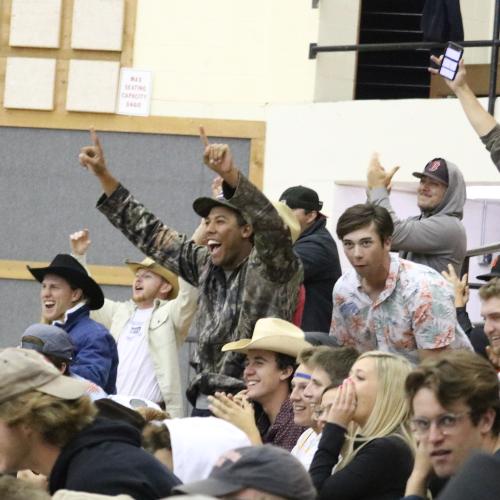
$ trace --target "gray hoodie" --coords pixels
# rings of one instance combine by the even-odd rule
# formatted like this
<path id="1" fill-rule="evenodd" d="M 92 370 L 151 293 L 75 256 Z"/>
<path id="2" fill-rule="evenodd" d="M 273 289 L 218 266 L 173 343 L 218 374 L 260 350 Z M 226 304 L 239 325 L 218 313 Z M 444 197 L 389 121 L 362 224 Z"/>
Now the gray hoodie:
<path id="1" fill-rule="evenodd" d="M 464 179 L 458 167 L 446 159 L 448 168 L 449 180 L 448 188 L 440 204 L 430 212 L 422 211 L 421 215 L 402 220 L 398 218 L 390 203 L 389 194 L 386 188 L 376 188 L 368 190 L 368 200 L 372 203 L 386 208 L 391 215 L 395 227 L 392 242 L 392 251 L 399 251 L 401 257 L 433 268 L 439 272 L 447 270 L 447 266 L 450 262 L 459 276 L 467 247 L 466 231 L 461 220 L 463 216 L 463 208 L 466 201 L 466 188 Z"/>

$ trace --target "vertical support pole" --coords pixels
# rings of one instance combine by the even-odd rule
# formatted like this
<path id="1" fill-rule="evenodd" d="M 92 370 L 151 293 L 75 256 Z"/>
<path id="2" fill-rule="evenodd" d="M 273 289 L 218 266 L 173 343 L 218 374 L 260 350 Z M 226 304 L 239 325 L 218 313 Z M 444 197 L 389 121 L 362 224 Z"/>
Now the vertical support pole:
<path id="1" fill-rule="evenodd" d="M 497 43 L 499 38 L 500 7 L 500 0 L 495 0 L 495 7 L 494 22 L 492 40 L 492 47 L 490 69 L 488 112 L 493 115 L 494 115 L 496 92 L 498 57 L 498 47 Z"/>

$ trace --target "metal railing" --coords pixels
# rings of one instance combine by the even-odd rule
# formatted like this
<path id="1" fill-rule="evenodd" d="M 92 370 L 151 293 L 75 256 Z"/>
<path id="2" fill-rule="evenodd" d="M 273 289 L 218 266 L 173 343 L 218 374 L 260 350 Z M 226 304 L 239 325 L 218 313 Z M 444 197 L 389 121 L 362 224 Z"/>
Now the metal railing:
<path id="1" fill-rule="evenodd" d="M 318 53 L 331 52 L 344 52 L 348 51 L 365 52 L 377 52 L 424 49 L 442 48 L 446 47 L 447 43 L 429 42 L 409 42 L 405 43 L 381 43 L 365 44 L 343 45 L 329 45 L 321 46 L 315 43 L 311 43 L 309 47 L 309 59 L 315 59 Z M 495 7 L 492 40 L 478 40 L 464 41 L 456 42 L 465 47 L 491 47 L 490 70 L 488 100 L 488 113 L 494 114 L 496 91 L 498 56 L 498 48 L 500 44 L 499 35 L 500 9 L 500 0 L 495 0 Z"/>
<path id="2" fill-rule="evenodd" d="M 466 252 L 466 256 L 463 263 L 462 270 L 461 274 L 462 276 L 469 271 L 469 265 L 471 257 L 483 255 L 500 251 L 500 242 L 498 242 L 471 249 Z M 484 283 L 471 283 L 469 279 L 469 288 L 473 289 L 477 289 L 484 285 Z"/>

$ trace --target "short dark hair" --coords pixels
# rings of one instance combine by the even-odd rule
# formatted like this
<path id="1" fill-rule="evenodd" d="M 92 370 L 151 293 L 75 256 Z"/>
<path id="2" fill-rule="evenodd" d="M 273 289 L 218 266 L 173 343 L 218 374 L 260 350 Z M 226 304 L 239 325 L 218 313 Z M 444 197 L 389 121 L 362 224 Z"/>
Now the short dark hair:
<path id="1" fill-rule="evenodd" d="M 287 380 L 290 391 L 292 387 L 291 383 L 295 370 L 297 366 L 296 358 L 282 353 L 275 353 L 276 357 L 276 363 L 279 370 L 284 370 L 291 366 L 292 370 L 290 375 Z"/>
<path id="2" fill-rule="evenodd" d="M 319 368 L 325 371 L 328 375 L 332 385 L 338 386 L 342 383 L 344 379 L 348 377 L 352 366 L 359 356 L 359 352 L 353 347 L 348 346 L 342 347 L 337 347 L 319 346 L 315 348 L 315 353 L 310 359 L 309 365 L 313 368 Z"/>
<path id="3" fill-rule="evenodd" d="M 441 405 L 446 408 L 458 400 L 462 400 L 471 408 L 471 420 L 476 426 L 481 416 L 490 408 L 496 412 L 495 421 L 491 431 L 497 436 L 500 432 L 500 407 L 499 384 L 497 373 L 490 363 L 474 352 L 462 350 L 455 350 L 425 359 L 421 364 L 408 375 L 405 385 L 405 390 L 411 406 L 416 393 L 424 387 L 434 392 L 435 396 Z"/>
<path id="4" fill-rule="evenodd" d="M 336 230 L 338 238 L 342 240 L 345 235 L 362 228 L 368 226 L 373 223 L 382 243 L 392 236 L 394 229 L 394 225 L 391 217 L 388 211 L 383 207 L 369 203 L 353 205 L 345 210 L 338 220 Z"/>

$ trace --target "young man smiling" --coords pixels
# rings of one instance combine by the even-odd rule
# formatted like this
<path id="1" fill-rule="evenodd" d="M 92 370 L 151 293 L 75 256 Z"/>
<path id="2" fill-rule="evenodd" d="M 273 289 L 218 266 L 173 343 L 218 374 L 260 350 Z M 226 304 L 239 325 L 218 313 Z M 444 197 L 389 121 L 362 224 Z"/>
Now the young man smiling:
<path id="1" fill-rule="evenodd" d="M 42 314 L 45 322 L 59 326 L 67 332 L 74 346 L 74 359 L 69 371 L 99 385 L 107 394 L 115 394 L 118 359 L 116 343 L 105 327 L 90 318 L 90 311 L 98 309 L 103 306 L 104 300 L 103 292 L 100 287 L 89 275 L 82 265 L 73 257 L 67 254 L 59 254 L 52 261 L 49 266 L 42 268 L 32 268 L 28 266 L 28 270 L 41 285 L 40 293 Z"/>
<path id="2" fill-rule="evenodd" d="M 248 434 L 253 444 L 263 442 L 282 447 L 290 451 L 305 428 L 296 422 L 292 402 L 290 398 L 291 382 L 296 365 L 296 357 L 304 348 L 311 347 L 305 340 L 303 331 L 289 322 L 276 318 L 264 318 L 257 321 L 252 337 L 229 343 L 223 346 L 223 352 L 242 352 L 246 357 L 243 377 L 246 387 L 245 394 L 240 396 L 243 400 L 241 404 L 228 398 L 224 395 L 209 396 L 211 410 L 216 416 L 227 419 Z M 247 401 L 258 403 L 254 421 L 254 413 Z"/>
<path id="3" fill-rule="evenodd" d="M 474 353 L 463 351 L 454 351 L 426 360 L 406 378 L 406 391 L 412 407 L 412 423 L 417 439 L 420 443 L 413 471 L 408 481 L 405 498 L 415 500 L 425 497 L 428 480 L 432 472 L 440 478 L 448 478 L 456 474 L 468 458 L 479 450 L 500 457 L 500 410 L 499 385 L 496 372 L 485 359 Z"/>
<path id="4" fill-rule="evenodd" d="M 447 348 L 457 348 L 472 349 L 469 341 L 457 323 L 453 290 L 441 275 L 429 267 L 411 262 L 390 254 L 393 223 L 388 211 L 384 208 L 373 204 L 363 204 L 350 207 L 338 219 L 337 234 L 343 245 L 346 256 L 353 267 L 339 279 L 334 289 L 331 335 L 335 336 L 341 345 L 352 345 L 360 351 L 380 350 L 401 354 L 414 363 L 427 355 L 435 354 Z"/>
<path id="5" fill-rule="evenodd" d="M 230 391 L 241 388 L 240 378 L 243 371 L 243 358 L 240 353 L 223 352 L 219 349 L 228 341 L 251 337 L 257 319 L 264 317 L 275 317 L 291 320 L 296 306 L 298 292 L 303 273 L 301 263 L 293 252 L 290 232 L 269 200 L 238 171 L 229 148 L 226 144 L 210 144 L 203 130 L 201 135 L 204 145 L 203 163 L 222 177 L 224 198 L 198 198 L 193 205 L 195 212 L 206 219 L 208 247 L 198 245 L 165 225 L 133 198 L 129 192 L 113 177 L 107 168 L 101 145 L 93 130 L 91 134 L 93 145 L 82 148 L 79 158 L 81 165 L 89 169 L 100 181 L 105 195 L 98 202 L 99 209 L 139 248 L 149 256 L 201 290 L 197 312 L 193 322 L 193 330 L 198 336 L 198 373 L 188 387 L 188 397 L 195 407 L 195 415 L 208 409 L 206 396 L 217 390 Z"/>
<path id="6" fill-rule="evenodd" d="M 414 172 L 413 175 L 421 180 L 417 192 L 417 204 L 421 212 L 420 215 L 400 220 L 392 207 L 389 197 L 392 178 L 399 166 L 386 173 L 377 156 L 373 155 L 367 174 L 368 200 L 372 203 L 388 209 L 394 224 L 394 230 L 391 242 L 391 251 L 399 251 L 402 258 L 432 267 L 439 272 L 447 271 L 448 264 L 452 264 L 456 273 L 460 273 L 467 246 L 467 241 L 465 227 L 461 221 L 466 198 L 466 190 L 464 178 L 458 167 L 451 162 L 442 158 L 435 158 L 429 161 L 422 172 Z"/>
<path id="7" fill-rule="evenodd" d="M 486 347 L 486 351 L 491 362 L 500 372 L 500 278 L 493 278 L 487 284 L 480 288 L 479 293 L 481 301 L 481 314 L 484 319 L 484 332 L 487 337 L 490 345 Z"/>
<path id="8" fill-rule="evenodd" d="M 117 376 L 117 393 L 123 395 L 128 395 L 149 400 L 164 406 L 172 417 L 184 417 L 178 350 L 188 333 L 189 326 L 196 310 L 198 290 L 187 283 L 166 268 L 157 264 L 149 257 L 140 262 L 124 261 L 134 276 L 131 300 L 121 302 L 105 299 L 103 307 L 91 313 L 91 317 L 108 328 L 116 341 L 120 360 Z M 69 235 L 72 253 L 82 265 L 86 266 L 86 256 L 91 244 L 89 231 L 85 229 Z"/>

